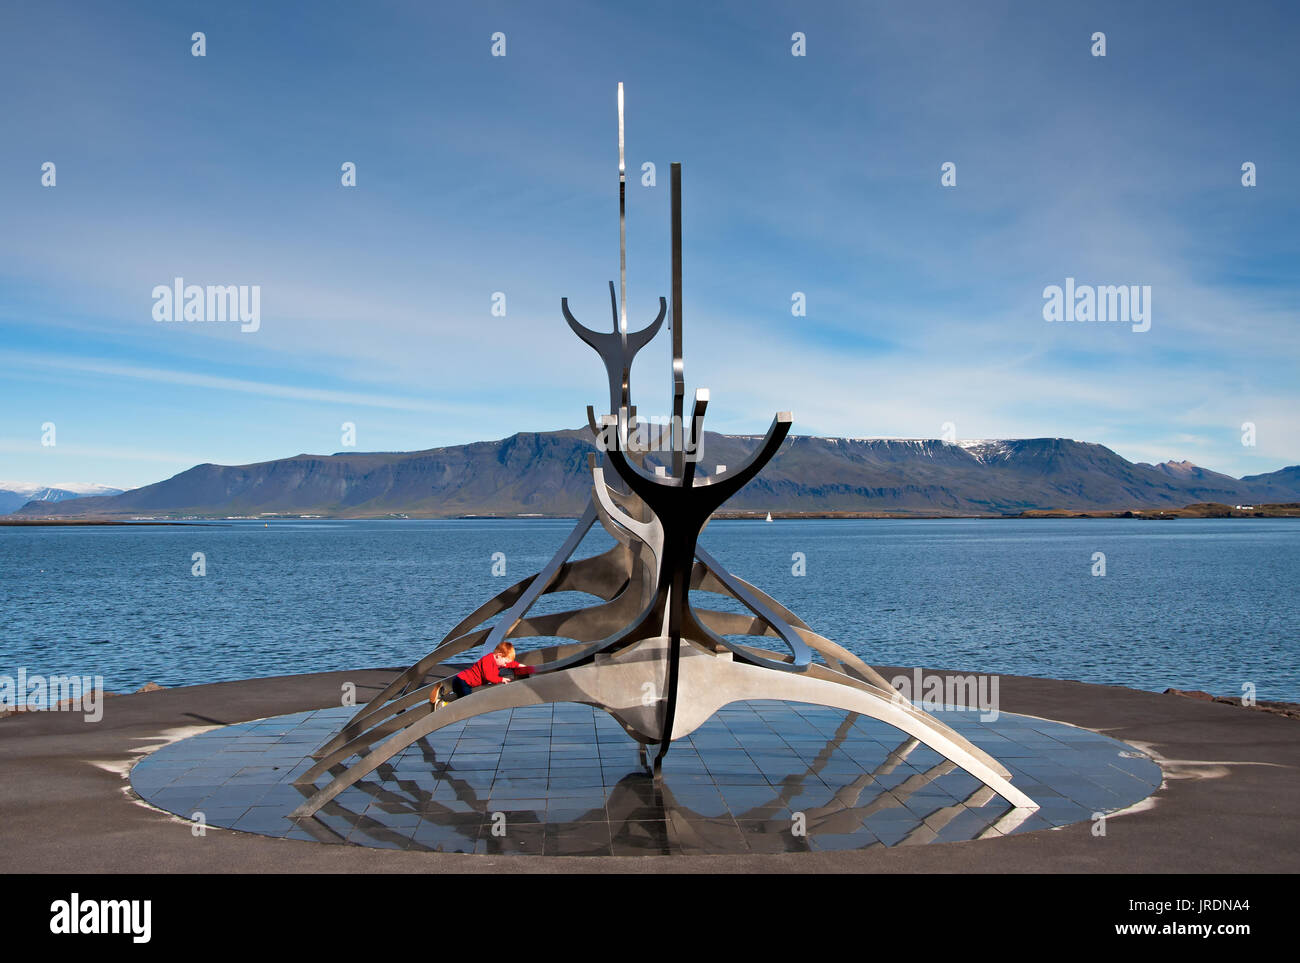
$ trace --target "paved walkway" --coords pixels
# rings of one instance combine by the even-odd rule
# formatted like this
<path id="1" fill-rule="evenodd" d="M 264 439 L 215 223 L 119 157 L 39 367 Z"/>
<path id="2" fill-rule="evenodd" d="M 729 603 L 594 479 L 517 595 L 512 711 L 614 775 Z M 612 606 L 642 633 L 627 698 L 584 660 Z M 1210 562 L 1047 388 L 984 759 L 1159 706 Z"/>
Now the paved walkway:
<path id="1" fill-rule="evenodd" d="M 1108 818 L 1105 837 L 1093 836 L 1091 822 L 1000 839 L 855 851 L 761 855 L 580 858 L 466 855 L 375 850 L 209 829 L 206 836 L 194 837 L 189 823 L 149 807 L 132 792 L 125 772 L 150 749 L 209 727 L 338 704 L 342 685 L 354 682 L 360 702 L 379 690 L 393 669 L 243 680 L 107 699 L 102 722 L 86 723 L 78 712 L 25 713 L 0 720 L 0 868 L 10 872 L 588 872 L 605 870 L 649 872 L 1106 872 L 1300 872 L 1300 722 L 1267 713 L 1116 687 L 1009 676 L 1000 679 L 1001 709 L 1091 728 L 1151 753 L 1165 769 L 1165 787 L 1132 811 Z"/>

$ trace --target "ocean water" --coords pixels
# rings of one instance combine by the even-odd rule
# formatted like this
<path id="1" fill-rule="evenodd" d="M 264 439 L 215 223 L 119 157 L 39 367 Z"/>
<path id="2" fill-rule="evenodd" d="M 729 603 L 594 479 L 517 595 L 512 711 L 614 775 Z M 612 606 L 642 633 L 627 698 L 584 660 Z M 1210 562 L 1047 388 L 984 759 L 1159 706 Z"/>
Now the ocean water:
<path id="1" fill-rule="evenodd" d="M 1056 677 L 1160 691 L 1170 686 L 1239 695 L 1249 682 L 1260 699 L 1300 701 L 1300 521 L 1291 519 L 1181 519 L 1169 522 L 1065 519 L 1009 520 L 715 521 L 700 541 L 718 560 L 798 613 L 812 628 L 875 664 Z M 570 520 L 242 521 L 174 526 L 0 527 L 0 673 L 101 675 L 110 691 L 130 691 L 149 681 L 170 686 L 283 674 L 409 664 L 427 653 L 452 626 L 488 598 L 544 565 L 572 527 Z M 599 553 L 613 543 L 602 530 L 584 540 L 577 556 Z M 550 612 L 585 600 L 568 592 L 537 607 Z M 1105 555 L 1105 576 L 1093 575 L 1096 552 Z M 504 556 L 505 576 L 493 575 L 494 553 Z M 191 574 L 201 551 L 207 574 Z M 697 606 L 717 597 L 696 595 Z M 795 575 L 800 552 L 805 574 Z"/>

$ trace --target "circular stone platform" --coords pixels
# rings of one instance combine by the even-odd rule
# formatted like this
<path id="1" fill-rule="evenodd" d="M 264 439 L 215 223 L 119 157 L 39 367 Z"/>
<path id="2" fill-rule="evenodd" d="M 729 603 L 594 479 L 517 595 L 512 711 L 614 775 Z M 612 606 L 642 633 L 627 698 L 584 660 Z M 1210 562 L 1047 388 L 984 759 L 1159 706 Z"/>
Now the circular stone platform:
<path id="1" fill-rule="evenodd" d="M 852 849 L 973 839 L 1053 828 L 1121 810 L 1151 795 L 1163 782 L 1160 767 L 1127 744 L 1067 724 L 1007 713 L 985 721 L 977 711 L 947 710 L 933 714 L 997 757 L 1041 808 L 1027 817 L 934 751 L 883 722 L 839 710 L 794 703 L 758 701 L 732 704 L 670 749 L 659 790 L 639 762 L 638 747 L 611 717 L 586 705 L 564 704 L 505 710 L 450 725 L 421 740 L 326 805 L 314 818 L 291 820 L 285 815 L 310 795 L 292 784 L 312 764 L 308 754 L 334 734 L 358 709 L 334 708 L 283 715 L 224 727 L 162 747 L 131 769 L 132 786 L 141 797 L 158 808 L 215 826 L 268 836 L 408 850 L 589 856 L 770 853 Z"/>

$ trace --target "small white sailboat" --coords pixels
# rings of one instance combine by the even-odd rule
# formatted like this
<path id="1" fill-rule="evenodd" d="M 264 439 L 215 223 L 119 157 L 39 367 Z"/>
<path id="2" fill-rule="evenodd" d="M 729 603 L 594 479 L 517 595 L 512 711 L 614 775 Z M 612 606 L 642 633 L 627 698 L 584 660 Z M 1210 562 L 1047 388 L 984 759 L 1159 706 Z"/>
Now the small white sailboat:
<path id="1" fill-rule="evenodd" d="M 770 511 L 769 511 L 766 516 L 766 517 L 765 521 L 769 523 L 773 521 L 772 515 L 771 515 Z"/>

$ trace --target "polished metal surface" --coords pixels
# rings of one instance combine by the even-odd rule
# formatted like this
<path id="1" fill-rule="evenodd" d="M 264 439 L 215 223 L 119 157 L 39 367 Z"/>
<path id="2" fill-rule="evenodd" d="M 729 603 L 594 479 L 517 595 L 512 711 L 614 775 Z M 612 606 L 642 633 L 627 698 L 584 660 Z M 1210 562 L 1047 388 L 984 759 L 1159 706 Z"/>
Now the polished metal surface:
<path id="1" fill-rule="evenodd" d="M 627 291 L 626 250 L 626 178 L 624 132 L 624 87 L 620 81 L 617 90 L 619 174 L 619 200 L 620 248 L 620 312 L 618 320 L 618 332 L 627 333 L 627 317 L 626 313 Z"/>

